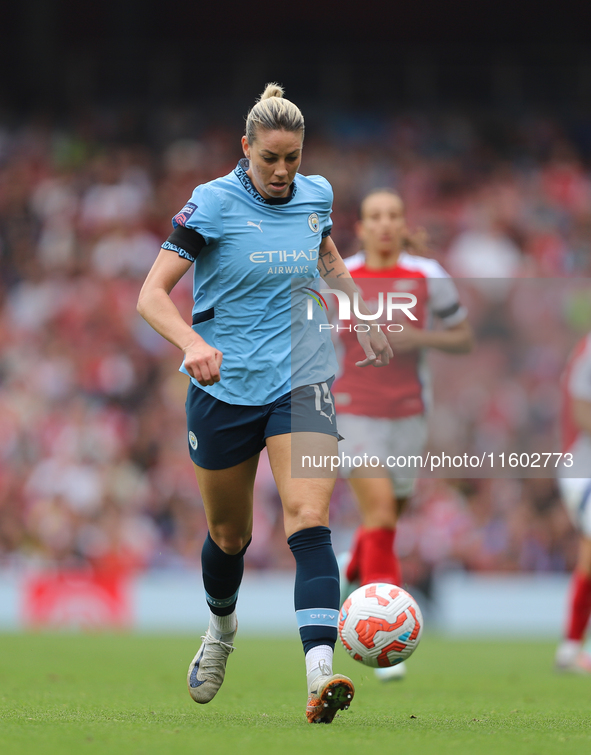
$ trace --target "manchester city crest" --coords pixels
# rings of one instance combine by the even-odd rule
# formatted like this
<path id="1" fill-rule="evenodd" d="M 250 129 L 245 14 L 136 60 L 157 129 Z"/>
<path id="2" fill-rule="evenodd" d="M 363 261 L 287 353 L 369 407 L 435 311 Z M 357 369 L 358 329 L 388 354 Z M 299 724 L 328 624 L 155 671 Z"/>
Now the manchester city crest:
<path id="1" fill-rule="evenodd" d="M 319 229 L 319 219 L 317 213 L 313 213 L 309 216 L 308 221 L 308 223 L 311 230 L 316 233 Z"/>

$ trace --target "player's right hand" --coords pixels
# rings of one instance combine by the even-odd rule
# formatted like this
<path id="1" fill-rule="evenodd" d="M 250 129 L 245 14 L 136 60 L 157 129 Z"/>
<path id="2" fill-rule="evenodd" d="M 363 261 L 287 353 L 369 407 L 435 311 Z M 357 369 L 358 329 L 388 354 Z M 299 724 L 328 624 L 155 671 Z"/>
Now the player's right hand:
<path id="1" fill-rule="evenodd" d="M 354 364 L 359 367 L 364 367 L 370 365 L 379 367 L 388 365 L 390 360 L 393 356 L 393 352 L 387 338 L 381 330 L 372 328 L 370 332 L 357 332 L 358 341 L 365 353 L 365 359 Z"/>
<path id="2" fill-rule="evenodd" d="M 185 355 L 184 366 L 188 373 L 202 386 L 210 386 L 220 381 L 220 368 L 223 357 L 223 353 L 217 349 L 202 341 L 202 343 L 194 344 L 184 350 Z"/>

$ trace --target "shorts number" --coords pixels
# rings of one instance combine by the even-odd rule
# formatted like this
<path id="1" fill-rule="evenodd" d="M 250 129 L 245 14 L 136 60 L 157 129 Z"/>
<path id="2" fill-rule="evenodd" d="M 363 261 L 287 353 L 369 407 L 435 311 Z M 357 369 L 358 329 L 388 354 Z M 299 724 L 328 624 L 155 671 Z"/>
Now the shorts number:
<path id="1" fill-rule="evenodd" d="M 312 387 L 315 393 L 315 408 L 320 414 L 322 416 L 326 417 L 332 424 L 334 415 L 335 415 L 334 406 L 331 393 L 328 384 L 326 382 L 319 384 L 313 384 Z M 323 409 L 322 403 L 324 400 L 325 407 L 329 413 L 327 414 Z"/>

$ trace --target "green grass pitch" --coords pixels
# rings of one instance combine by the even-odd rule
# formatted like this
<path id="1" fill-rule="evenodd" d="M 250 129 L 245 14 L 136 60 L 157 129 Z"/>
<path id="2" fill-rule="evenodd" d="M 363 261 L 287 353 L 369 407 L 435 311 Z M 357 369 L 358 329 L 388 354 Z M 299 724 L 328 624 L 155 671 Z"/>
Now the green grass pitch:
<path id="1" fill-rule="evenodd" d="M 591 678 L 556 675 L 552 669 L 554 643 L 535 641 L 520 642 L 447 640 L 426 635 L 409 664 L 409 674 L 403 682 L 378 683 L 372 672 L 337 649 L 335 670 L 353 677 L 357 692 L 350 710 L 340 714 L 331 725 L 308 725 L 304 716 L 306 697 L 303 656 L 295 632 L 293 639 L 269 640 L 238 636 L 236 652 L 230 657 L 226 682 L 215 700 L 203 707 L 191 702 L 185 686 L 186 669 L 200 642 L 197 638 L 91 634 L 32 634 L 0 636 L 0 753 L 4 755 L 135 754 L 287 755 L 403 753 L 536 755 L 591 752 Z"/>

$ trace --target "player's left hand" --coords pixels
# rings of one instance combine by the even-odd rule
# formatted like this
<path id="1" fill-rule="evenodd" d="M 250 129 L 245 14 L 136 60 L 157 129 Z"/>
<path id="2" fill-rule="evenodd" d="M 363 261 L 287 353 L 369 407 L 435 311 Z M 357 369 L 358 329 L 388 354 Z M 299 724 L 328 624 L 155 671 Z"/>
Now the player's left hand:
<path id="1" fill-rule="evenodd" d="M 365 353 L 366 357 L 363 361 L 356 362 L 356 366 L 363 367 L 370 365 L 377 367 L 386 366 L 393 356 L 393 352 L 384 333 L 378 328 L 371 327 L 369 332 L 357 332 L 358 340 Z"/>

